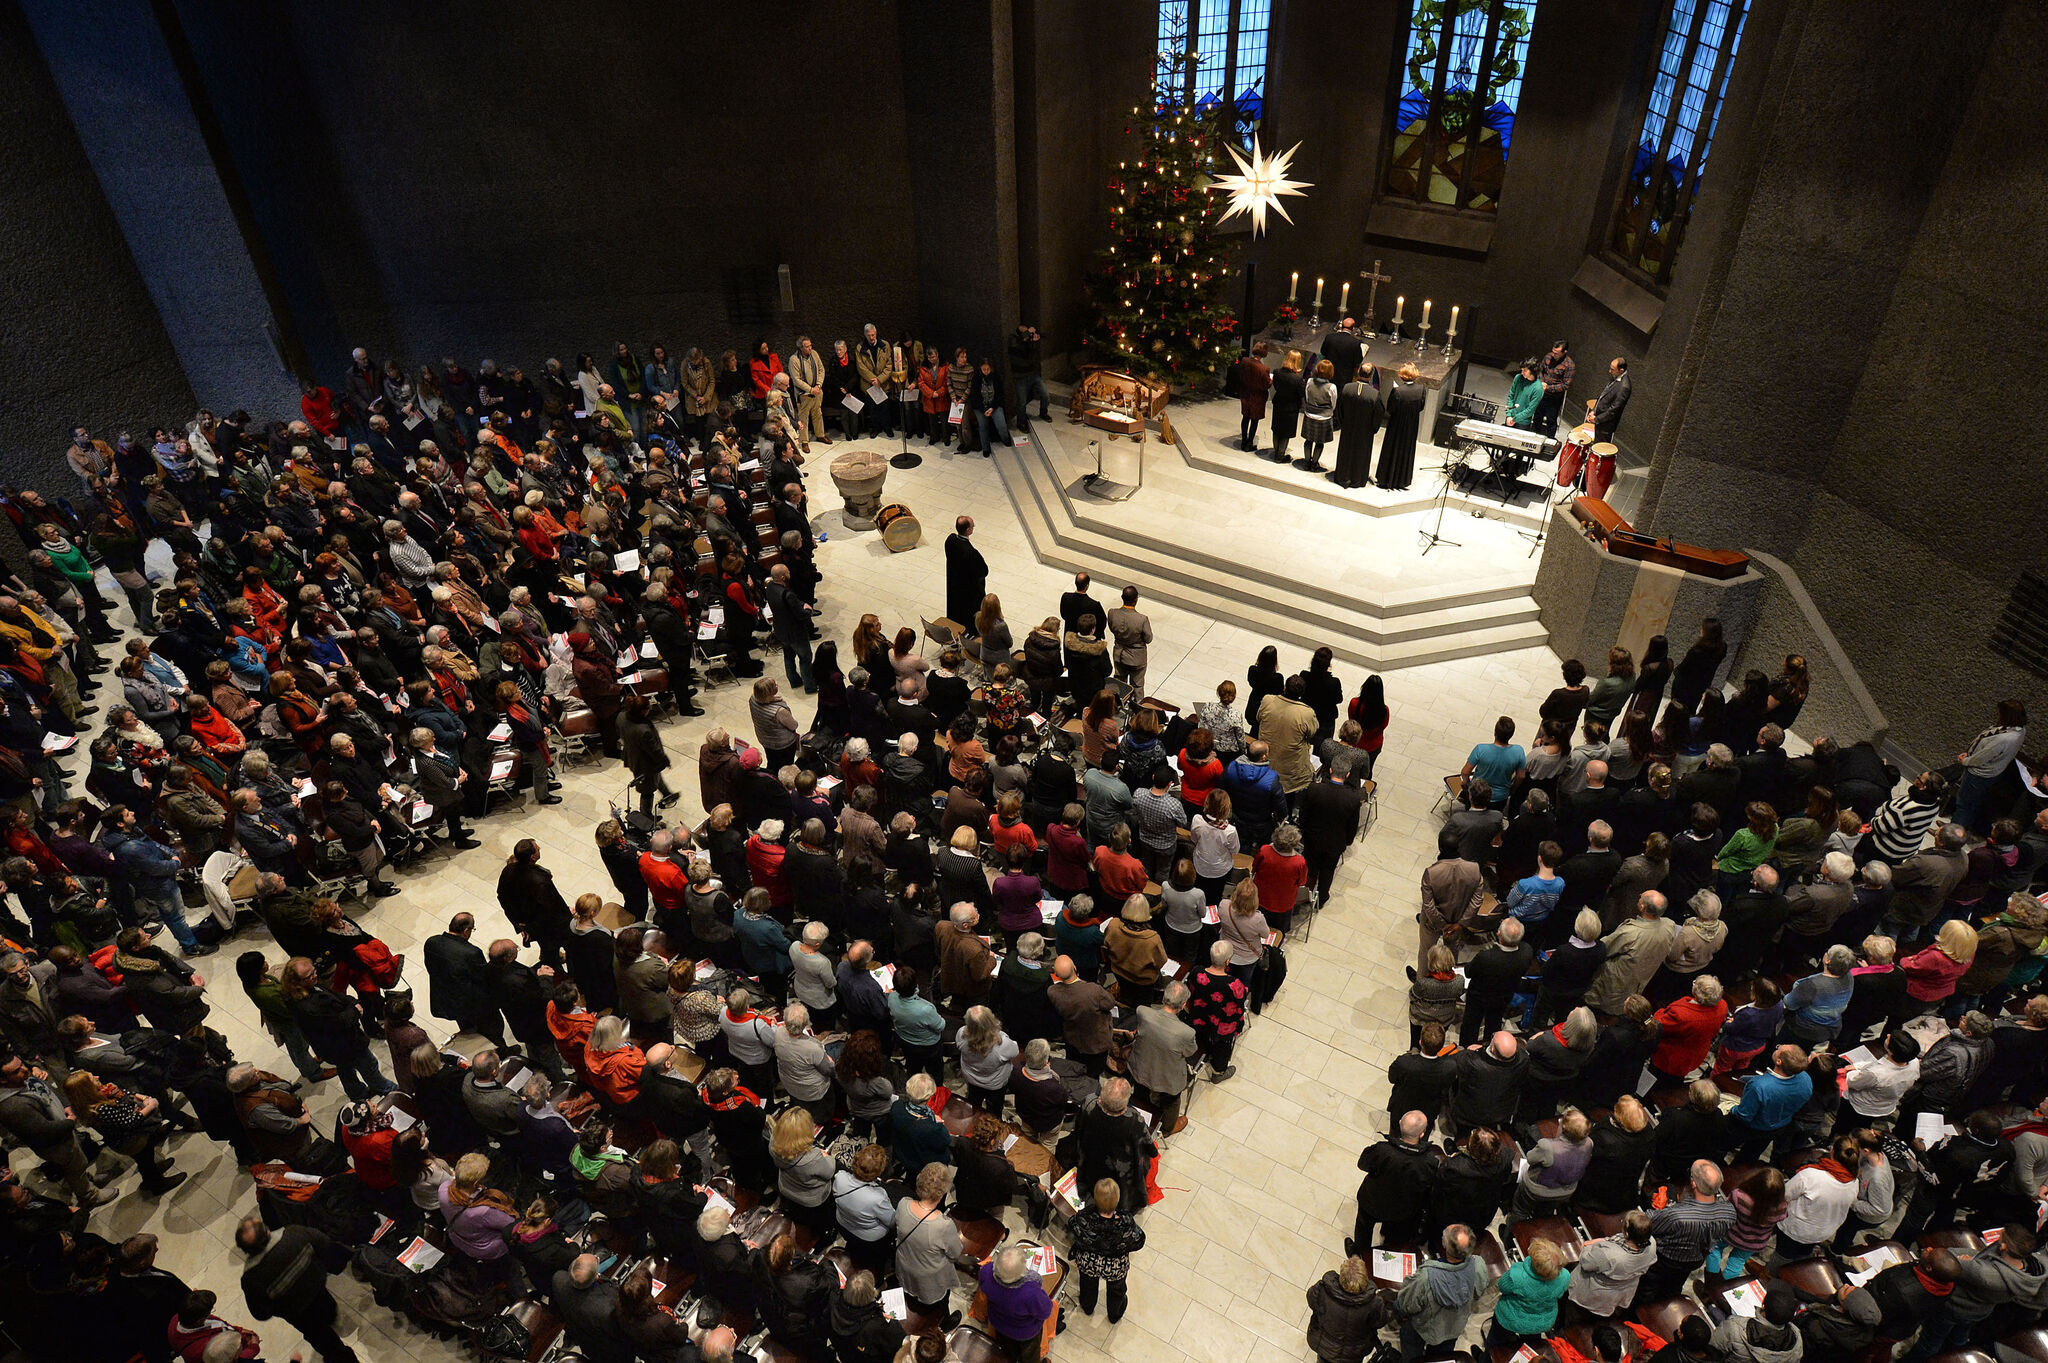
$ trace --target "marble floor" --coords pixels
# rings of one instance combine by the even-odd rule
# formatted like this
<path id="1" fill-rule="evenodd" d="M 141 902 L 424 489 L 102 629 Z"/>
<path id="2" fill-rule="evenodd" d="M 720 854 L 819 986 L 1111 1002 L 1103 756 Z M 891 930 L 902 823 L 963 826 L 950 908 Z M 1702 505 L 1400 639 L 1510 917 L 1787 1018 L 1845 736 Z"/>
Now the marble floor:
<path id="1" fill-rule="evenodd" d="M 1158 1177 L 1166 1196 L 1144 1215 L 1150 1243 L 1134 1262 L 1129 1314 L 1119 1324 L 1078 1315 L 1054 1352 L 1061 1360 L 1229 1363 L 1308 1357 L 1304 1289 L 1337 1260 L 1350 1221 L 1358 1150 L 1384 1130 L 1385 1065 L 1405 1046 L 1405 967 L 1418 874 L 1433 859 L 1439 782 L 1503 713 L 1529 724 L 1554 681 L 1557 659 L 1543 647 L 1392 671 L 1385 678 L 1392 719 L 1379 769 L 1379 821 L 1340 869 L 1337 892 L 1308 939 L 1289 944 L 1290 980 L 1277 1002 L 1247 1032 L 1230 1082 L 1202 1086 L 1191 1101 L 1189 1126 L 1169 1143 Z M 1068 575 L 1038 564 L 988 460 L 929 449 L 920 469 L 890 472 L 883 501 L 907 504 L 926 527 L 922 545 L 893 555 L 875 534 L 846 531 L 825 464 L 847 444 L 815 450 L 810 485 L 821 546 L 823 626 L 842 643 L 863 611 L 876 611 L 889 629 L 943 613 L 943 539 L 957 513 L 970 513 L 1010 620 L 1027 624 L 1054 610 Z M 509 930 L 495 899 L 496 875 L 517 838 L 537 837 L 565 895 L 610 890 L 590 834 L 626 785 L 622 768 L 608 763 L 567 773 L 561 806 L 510 809 L 477 825 L 481 848 L 436 856 L 400 879 L 403 894 L 355 908 L 365 925 L 416 963 L 421 943 L 460 909 L 476 913 L 481 941 Z M 92 1229 L 115 1240 L 146 1229 L 162 1236 L 161 1265 L 220 1294 L 220 1315 L 246 1324 L 232 1231 L 254 1196 L 228 1153 L 200 1136 L 180 1136 L 172 1147 L 191 1181 L 159 1200 L 133 1193 L 94 1213 Z M 1220 678 L 1242 678 L 1263 640 L 1182 609 L 1157 607 L 1149 691 L 1184 704 L 1210 697 Z M 234 955 L 253 946 L 279 954 L 266 937 L 246 932 L 200 963 L 217 1025 L 245 1059 L 289 1073 L 287 1060 L 261 1030 L 231 971 Z M 343 1332 L 366 1358 L 452 1359 L 461 1352 L 372 1303 L 364 1286 L 337 1279 Z M 708 716 L 663 727 L 685 798 L 673 814 L 692 821 L 701 815 L 693 766 L 703 733 L 720 724 L 750 735 L 744 690 L 730 685 L 704 693 Z M 1179 533 L 1210 544 L 1228 542 L 1219 518 L 1189 507 Z M 275 1320 L 261 1326 L 266 1356 L 282 1360 L 300 1345 L 292 1329 Z M 317 1119 L 326 1123 L 343 1097 L 331 1083 L 310 1100 Z M 1307 650 L 1282 647 L 1284 668 L 1303 667 Z M 1115 575 L 1101 574 L 1098 591 L 1115 592 Z M 421 1018 L 438 1039 L 447 1024 Z M 1349 692 L 1363 679 L 1339 671 Z"/>

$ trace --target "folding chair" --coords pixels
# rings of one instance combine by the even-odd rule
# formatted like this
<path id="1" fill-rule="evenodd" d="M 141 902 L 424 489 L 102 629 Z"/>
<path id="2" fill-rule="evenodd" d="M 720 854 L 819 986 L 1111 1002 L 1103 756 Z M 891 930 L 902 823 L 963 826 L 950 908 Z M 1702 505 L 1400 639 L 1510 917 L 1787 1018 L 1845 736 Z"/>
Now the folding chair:
<path id="1" fill-rule="evenodd" d="M 1462 796 L 1464 785 L 1464 776 L 1455 773 L 1447 775 L 1443 778 L 1444 788 L 1432 806 L 1431 813 L 1447 813 L 1449 809 L 1454 808 Z"/>
<path id="2" fill-rule="evenodd" d="M 921 633 L 919 644 L 919 657 L 923 656 L 926 641 L 938 644 L 942 651 L 949 646 L 958 645 L 966 635 L 966 626 L 943 616 L 927 620 L 920 615 Z"/>
<path id="3" fill-rule="evenodd" d="M 233 930 L 238 912 L 246 908 L 253 910 L 256 896 L 255 867 L 247 858 L 237 853 L 223 849 L 209 855 L 200 872 L 201 885 L 209 910 L 225 930 Z M 240 874 L 246 869 L 249 874 L 245 877 Z"/>
<path id="4" fill-rule="evenodd" d="M 598 723 L 593 712 L 585 707 L 566 712 L 558 724 L 551 726 L 551 745 L 556 751 L 559 762 L 565 765 L 574 760 L 591 756 L 597 748 Z"/>

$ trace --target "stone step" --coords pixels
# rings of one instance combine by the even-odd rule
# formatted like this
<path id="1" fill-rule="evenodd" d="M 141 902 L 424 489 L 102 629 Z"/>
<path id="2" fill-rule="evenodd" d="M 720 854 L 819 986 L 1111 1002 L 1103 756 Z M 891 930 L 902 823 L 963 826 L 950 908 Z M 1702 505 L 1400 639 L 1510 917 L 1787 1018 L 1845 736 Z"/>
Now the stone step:
<path id="1" fill-rule="evenodd" d="M 1077 526 L 1068 515 L 1051 467 L 1034 446 L 999 450 L 994 461 L 1039 560 L 1072 571 L 1104 572 L 1105 564 L 1115 564 L 1118 576 L 1153 597 L 1306 649 L 1327 645 L 1346 663 L 1382 670 L 1539 645 L 1548 638 L 1525 594 L 1520 602 L 1462 605 L 1411 611 L 1391 622 L 1355 605 L 1341 606 L 1257 584 L 1202 564 L 1164 554 Z"/>
<path id="2" fill-rule="evenodd" d="M 1239 449 L 1208 432 L 1176 423 L 1176 450 L 1191 469 L 1378 518 L 1405 515 L 1434 507 L 1440 479 L 1441 452 L 1433 445 L 1418 446 L 1414 486 L 1405 494 L 1366 494 L 1336 486 L 1324 478 L 1272 462 Z M 1471 495 L 1454 487 L 1446 495 L 1451 515 L 1476 514 L 1534 531 L 1543 524 L 1548 498 L 1532 501 L 1529 505 L 1503 504 L 1497 496 Z M 1555 476 L 1555 462 L 1538 465 L 1521 481 L 1543 487 Z"/>
<path id="3" fill-rule="evenodd" d="M 1217 586 L 1256 605 L 1277 593 L 1316 600 L 1324 610 L 1360 611 L 1379 620 L 1413 614 L 1433 614 L 1455 607 L 1510 603 L 1527 607 L 1531 620 L 1535 616 L 1530 594 L 1534 579 L 1534 558 L 1504 570 L 1471 572 L 1455 588 L 1435 587 L 1391 590 L 1372 602 L 1361 603 L 1356 593 L 1314 575 L 1287 572 L 1215 553 L 1199 543 L 1185 543 L 1148 531 L 1142 520 L 1120 515 L 1116 504 L 1073 495 L 1071 489 L 1089 469 L 1075 464 L 1057 434 L 1045 441 L 1042 423 L 1031 430 L 1032 447 L 1042 456 L 1066 518 L 1078 528 L 1112 538 L 1124 553 L 1141 547 L 1172 560 L 1189 562 L 1218 574 Z M 1454 529 L 1460 515 L 1455 509 L 1445 521 L 1447 529 Z M 1434 505 L 1433 499 L 1426 499 L 1415 510 Z"/>

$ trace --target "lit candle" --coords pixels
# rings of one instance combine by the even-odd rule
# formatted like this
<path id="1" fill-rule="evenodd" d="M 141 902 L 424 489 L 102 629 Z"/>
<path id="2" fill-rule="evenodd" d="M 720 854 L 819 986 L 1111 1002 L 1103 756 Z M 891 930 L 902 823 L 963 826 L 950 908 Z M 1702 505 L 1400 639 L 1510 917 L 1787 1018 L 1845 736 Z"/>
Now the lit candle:
<path id="1" fill-rule="evenodd" d="M 1455 304 L 1451 310 L 1449 325 L 1446 340 L 1446 345 L 1456 336 L 1459 308 Z"/>
<path id="2" fill-rule="evenodd" d="M 1288 298 L 1288 302 L 1294 302 L 1297 298 L 1299 275 L 1298 271 L 1291 274 L 1290 287 Z"/>
<path id="3" fill-rule="evenodd" d="M 1322 277 L 1316 278 L 1316 290 L 1313 302 L 1315 307 L 1319 309 L 1321 305 L 1324 286 L 1324 281 Z"/>
<path id="4" fill-rule="evenodd" d="M 1397 326 L 1404 321 L 1405 296 L 1397 296 L 1397 309 L 1392 322 Z"/>
<path id="5" fill-rule="evenodd" d="M 1432 304 L 1431 300 L 1425 299 L 1423 306 L 1423 310 L 1420 325 L 1422 330 L 1426 333 L 1429 328 L 1429 320 Z"/>
<path id="6" fill-rule="evenodd" d="M 1348 294 L 1350 286 L 1347 280 L 1342 286 L 1340 292 L 1340 300 L 1339 309 L 1340 313 L 1348 312 Z"/>

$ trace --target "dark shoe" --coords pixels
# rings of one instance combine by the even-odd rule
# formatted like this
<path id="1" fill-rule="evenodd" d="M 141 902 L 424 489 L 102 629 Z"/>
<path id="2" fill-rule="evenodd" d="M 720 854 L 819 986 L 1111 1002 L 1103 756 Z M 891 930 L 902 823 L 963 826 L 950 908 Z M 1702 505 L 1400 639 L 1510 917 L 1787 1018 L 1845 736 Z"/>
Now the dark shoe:
<path id="1" fill-rule="evenodd" d="M 473 837 L 465 836 L 454 840 L 452 845 L 457 848 L 465 850 L 477 848 L 481 845 L 480 841 Z"/>
<path id="2" fill-rule="evenodd" d="M 173 1190 L 188 1179 L 189 1175 L 185 1172 L 179 1171 L 153 1182 L 145 1179 L 141 1190 L 148 1195 L 158 1196 Z"/>
<path id="3" fill-rule="evenodd" d="M 665 809 L 673 807 L 680 800 L 680 794 L 676 792 L 671 792 L 660 797 L 656 802 L 658 808 Z"/>
<path id="4" fill-rule="evenodd" d="M 381 882 L 372 882 L 369 887 L 370 893 L 374 896 L 380 898 L 389 897 L 400 893 L 400 887 L 392 884 Z"/>
<path id="5" fill-rule="evenodd" d="M 1211 1077 L 1212 1082 L 1222 1082 L 1234 1076 L 1238 1069 L 1233 1065 L 1228 1065 L 1219 1070 L 1212 1070 Z"/>
<path id="6" fill-rule="evenodd" d="M 1346 1257 L 1358 1257 L 1361 1252 L 1355 1239 L 1347 1237 L 1343 1240 L 1343 1247 Z"/>
<path id="7" fill-rule="evenodd" d="M 541 805 L 554 805 L 563 803 L 563 797 L 556 795 L 550 794 L 540 798 L 537 803 Z"/>
<path id="8" fill-rule="evenodd" d="M 686 708 L 679 708 L 678 713 L 680 717 L 700 717 L 708 713 L 703 708 L 693 704 Z"/>
<path id="9" fill-rule="evenodd" d="M 303 1076 L 299 1079 L 294 1081 L 291 1086 L 294 1090 L 299 1090 L 312 1084 L 320 1083 L 335 1078 L 339 1072 L 337 1067 L 328 1066 L 323 1068 L 319 1074 L 309 1079 Z"/>
<path id="10" fill-rule="evenodd" d="M 218 945 L 207 943 L 195 943 L 191 948 L 181 948 L 181 955 L 188 959 L 198 958 L 213 954 L 219 950 Z"/>

